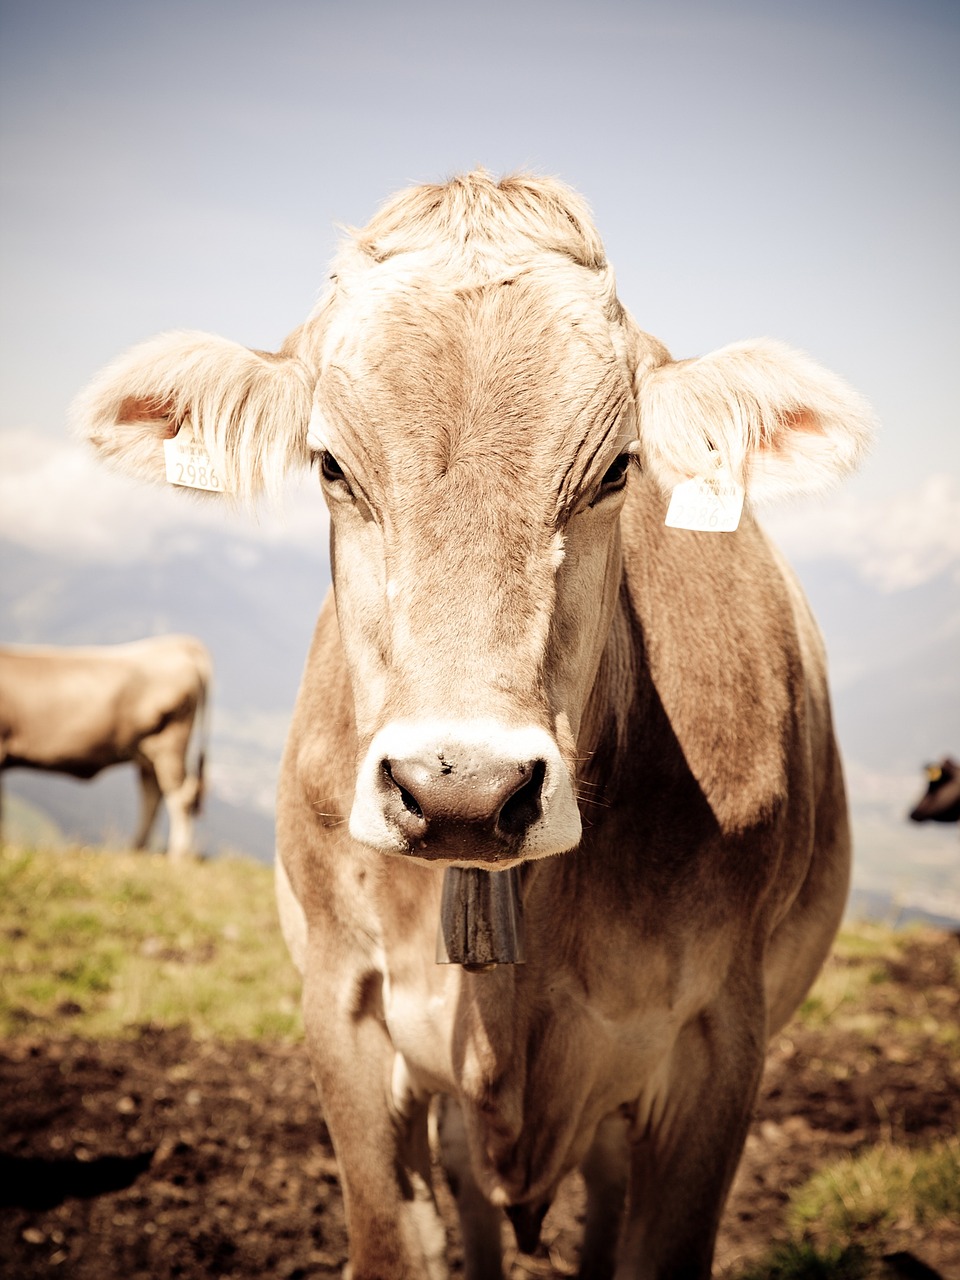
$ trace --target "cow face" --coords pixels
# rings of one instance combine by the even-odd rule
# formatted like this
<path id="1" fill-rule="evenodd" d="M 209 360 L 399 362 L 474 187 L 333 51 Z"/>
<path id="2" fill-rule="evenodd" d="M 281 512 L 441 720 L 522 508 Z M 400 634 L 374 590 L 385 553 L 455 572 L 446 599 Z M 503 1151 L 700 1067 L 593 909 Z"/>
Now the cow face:
<path id="1" fill-rule="evenodd" d="M 350 669 L 362 756 L 349 828 L 356 839 L 381 850 L 458 863 L 501 866 L 570 849 L 581 837 L 575 784 L 580 725 L 617 597 L 620 573 L 618 523 L 637 437 L 630 371 L 617 350 L 595 273 L 570 263 L 462 289 L 411 288 L 377 265 L 335 292 L 325 319 L 316 410 L 310 433 L 332 522 L 332 569 L 341 636 Z"/>

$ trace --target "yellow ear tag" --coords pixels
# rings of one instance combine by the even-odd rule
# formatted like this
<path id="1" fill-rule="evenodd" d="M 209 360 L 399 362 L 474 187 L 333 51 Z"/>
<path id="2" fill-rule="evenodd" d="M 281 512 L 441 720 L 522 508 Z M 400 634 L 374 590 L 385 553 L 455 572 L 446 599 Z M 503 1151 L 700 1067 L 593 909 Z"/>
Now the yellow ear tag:
<path id="1" fill-rule="evenodd" d="M 745 490 L 718 461 L 717 470 L 710 476 L 694 477 L 674 486 L 664 523 L 669 527 L 708 532 L 732 532 L 738 528 L 744 502 Z"/>
<path id="2" fill-rule="evenodd" d="M 190 423 L 184 423 L 175 437 L 164 441 L 166 479 L 170 484 L 211 492 L 225 492 L 226 488 L 215 470 L 211 459 L 201 442 L 197 440 Z"/>

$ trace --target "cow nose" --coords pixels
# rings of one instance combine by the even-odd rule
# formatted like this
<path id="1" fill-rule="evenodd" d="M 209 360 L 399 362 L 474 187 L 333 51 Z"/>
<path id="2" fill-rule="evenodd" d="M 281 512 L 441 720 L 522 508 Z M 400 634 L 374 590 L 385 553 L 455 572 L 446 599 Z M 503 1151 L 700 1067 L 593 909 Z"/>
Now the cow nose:
<path id="1" fill-rule="evenodd" d="M 440 756 L 430 760 L 419 758 L 383 758 L 380 768 L 391 802 L 392 818 L 403 836 L 410 841 L 422 841 L 431 829 L 460 829 L 509 841 L 521 839 L 542 814 L 542 791 L 547 769 L 546 760 L 518 761 L 461 761 Z"/>
<path id="2" fill-rule="evenodd" d="M 554 855 L 575 847 L 581 836 L 581 824 L 572 775 L 553 736 L 538 725 L 510 725 L 493 717 L 449 718 L 392 719 L 376 731 L 358 767 L 348 832 L 360 843 L 386 853 L 407 854 L 426 861 L 480 867 Z"/>

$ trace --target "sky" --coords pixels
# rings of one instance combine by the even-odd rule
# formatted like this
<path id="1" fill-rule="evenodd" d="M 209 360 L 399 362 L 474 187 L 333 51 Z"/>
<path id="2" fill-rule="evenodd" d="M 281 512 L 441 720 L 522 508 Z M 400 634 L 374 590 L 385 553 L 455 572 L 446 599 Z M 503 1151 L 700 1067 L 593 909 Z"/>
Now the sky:
<path id="1" fill-rule="evenodd" d="M 108 550 L 151 501 L 161 521 L 177 510 L 163 499 L 78 501 L 66 521 L 72 479 L 83 465 L 67 442 L 67 407 L 84 382 L 120 351 L 164 329 L 202 329 L 269 350 L 305 317 L 321 291 L 342 225 L 362 225 L 397 188 L 481 165 L 497 173 L 525 168 L 562 177 L 588 199 L 616 270 L 621 300 L 679 358 L 744 338 L 770 335 L 803 348 L 848 379 L 872 401 L 882 426 L 868 464 L 834 499 L 782 513 L 787 550 L 845 546 L 865 563 L 893 541 L 912 564 L 953 555 L 960 518 L 960 451 L 954 383 L 960 332 L 960 7 L 952 0 L 494 0 L 475 6 L 448 0 L 275 0 L 166 0 L 163 5 L 113 0 L 2 0 L 0 23 L 0 468 L 20 499 L 0 502 L 0 535 Z M 901 511 L 893 531 L 883 512 Z"/>

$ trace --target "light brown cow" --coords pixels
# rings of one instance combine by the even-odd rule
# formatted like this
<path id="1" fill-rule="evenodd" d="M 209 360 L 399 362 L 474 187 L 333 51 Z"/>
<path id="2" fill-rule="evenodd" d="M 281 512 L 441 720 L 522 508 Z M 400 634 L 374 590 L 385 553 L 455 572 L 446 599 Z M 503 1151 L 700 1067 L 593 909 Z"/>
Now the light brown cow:
<path id="1" fill-rule="evenodd" d="M 168 854 L 179 859 L 192 853 L 194 815 L 199 811 L 203 789 L 205 715 L 212 667 L 207 649 L 192 636 L 169 635 L 118 645 L 77 648 L 47 647 L 7 647 L 0 649 L 0 770 L 19 768 L 57 772 L 88 780 L 109 766 L 132 761 L 138 766 L 141 784 L 141 815 L 134 847 L 145 848 L 162 798 L 169 814 Z M 200 721 L 196 763 L 191 767 L 188 758 L 195 719 Z"/>
<path id="2" fill-rule="evenodd" d="M 735 533 L 665 527 L 666 490 L 699 477 L 695 507 L 746 488 L 752 496 L 817 487 L 854 466 L 872 428 L 869 409 L 846 385 L 802 355 L 765 340 L 677 363 L 623 311 L 601 243 L 582 202 L 557 182 L 521 176 L 496 182 L 483 172 L 400 194 L 342 248 L 326 298 L 272 357 L 200 334 L 169 334 L 132 351 L 102 373 L 77 406 L 81 430 L 107 455 L 144 474 L 162 475 L 161 442 L 190 420 L 222 478 L 242 495 L 273 483 L 287 466 L 315 457 L 331 515 L 334 591 L 320 615 L 288 742 L 278 797 L 278 890 L 288 943 L 304 974 L 304 1012 L 313 1067 L 339 1160 L 350 1233 L 352 1280 L 445 1276 L 444 1236 L 431 1191 L 426 1112 L 431 1095 L 443 1094 L 443 1143 L 460 1203 L 469 1275 L 499 1276 L 501 1206 L 528 1250 L 562 1178 L 580 1166 L 590 1194 L 580 1269 L 591 1276 L 706 1277 L 719 1218 L 749 1122 L 768 1038 L 795 1009 L 826 955 L 845 904 L 849 855 L 847 812 L 819 636 L 796 583 L 748 513 Z M 441 891 L 451 867 L 510 873 L 525 927 L 525 962 L 480 970 L 434 963 Z"/>

